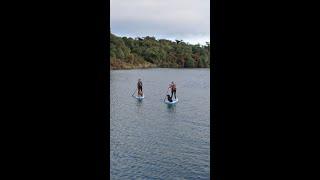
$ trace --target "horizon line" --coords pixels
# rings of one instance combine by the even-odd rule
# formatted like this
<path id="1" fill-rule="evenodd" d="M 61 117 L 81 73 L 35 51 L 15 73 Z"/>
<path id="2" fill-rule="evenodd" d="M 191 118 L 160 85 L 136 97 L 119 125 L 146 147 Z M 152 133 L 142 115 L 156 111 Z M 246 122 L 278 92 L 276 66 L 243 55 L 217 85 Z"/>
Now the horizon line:
<path id="1" fill-rule="evenodd" d="M 170 37 L 164 38 L 157 38 L 157 37 L 153 35 L 154 36 L 149 35 L 143 36 L 135 36 L 135 37 L 128 35 L 120 35 L 116 33 L 114 33 L 110 31 L 110 33 L 111 33 L 117 36 L 122 37 L 129 37 L 134 39 L 139 38 L 152 37 L 156 39 L 157 40 L 168 40 L 173 42 L 177 40 L 181 41 L 181 39 L 184 43 L 192 45 L 206 45 L 207 42 L 210 44 L 210 40 L 208 41 L 205 41 L 204 44 L 200 43 L 201 42 L 193 43 L 189 42 L 184 40 L 185 39 L 177 38 L 168 38 Z"/>

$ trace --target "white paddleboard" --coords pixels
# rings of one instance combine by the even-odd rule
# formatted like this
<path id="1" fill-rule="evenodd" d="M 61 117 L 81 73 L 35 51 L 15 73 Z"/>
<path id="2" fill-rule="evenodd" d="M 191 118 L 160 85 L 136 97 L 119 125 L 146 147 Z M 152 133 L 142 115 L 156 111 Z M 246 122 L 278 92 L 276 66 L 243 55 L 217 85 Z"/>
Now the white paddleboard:
<path id="1" fill-rule="evenodd" d="M 132 96 L 139 100 L 145 99 L 144 98 L 144 93 L 143 96 Z"/>
<path id="2" fill-rule="evenodd" d="M 171 102 L 166 99 L 164 102 L 167 104 L 176 104 L 178 101 L 178 97 L 177 99 L 173 99 L 173 101 Z"/>

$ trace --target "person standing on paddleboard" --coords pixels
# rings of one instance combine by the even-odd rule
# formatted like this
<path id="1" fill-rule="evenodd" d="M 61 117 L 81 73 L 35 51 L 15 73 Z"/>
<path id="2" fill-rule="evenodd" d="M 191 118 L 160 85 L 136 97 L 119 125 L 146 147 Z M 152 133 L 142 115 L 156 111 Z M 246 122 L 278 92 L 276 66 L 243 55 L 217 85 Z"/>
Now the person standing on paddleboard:
<path id="1" fill-rule="evenodd" d="M 174 95 L 176 100 L 176 85 L 172 80 L 171 84 L 170 84 L 168 89 L 171 89 L 171 99 L 173 97 L 173 93 Z"/>
<path id="2" fill-rule="evenodd" d="M 138 91 L 138 96 L 143 96 L 142 87 L 143 86 L 142 83 L 141 79 L 138 79 L 137 87 Z"/>

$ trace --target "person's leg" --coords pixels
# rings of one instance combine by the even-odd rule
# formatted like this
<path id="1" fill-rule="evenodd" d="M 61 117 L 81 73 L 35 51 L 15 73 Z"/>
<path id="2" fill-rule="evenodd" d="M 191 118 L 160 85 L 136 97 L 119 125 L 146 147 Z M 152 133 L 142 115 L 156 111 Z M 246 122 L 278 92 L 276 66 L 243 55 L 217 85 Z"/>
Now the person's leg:
<path id="1" fill-rule="evenodd" d="M 174 92 L 175 100 L 176 98 L 176 89 Z"/>
<path id="2" fill-rule="evenodd" d="M 173 90 L 171 90 L 171 99 L 173 96 Z"/>

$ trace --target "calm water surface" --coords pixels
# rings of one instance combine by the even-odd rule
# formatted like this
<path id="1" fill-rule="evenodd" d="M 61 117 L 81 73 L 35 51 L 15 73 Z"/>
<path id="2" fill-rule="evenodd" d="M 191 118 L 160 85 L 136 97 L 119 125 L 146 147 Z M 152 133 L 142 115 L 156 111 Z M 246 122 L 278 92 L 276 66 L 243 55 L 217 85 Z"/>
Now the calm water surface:
<path id="1" fill-rule="evenodd" d="M 127 179 L 210 179 L 210 69 L 141 69 L 139 70 L 121 70 L 111 71 L 110 82 L 111 103 L 110 142 L 110 154 L 111 180 Z M 171 81 L 176 82 L 177 88 L 177 97 L 180 101 L 175 105 L 168 105 L 163 102 L 168 86 Z M 145 100 L 139 101 L 131 96 L 135 89 L 138 78 L 142 78 Z"/>

